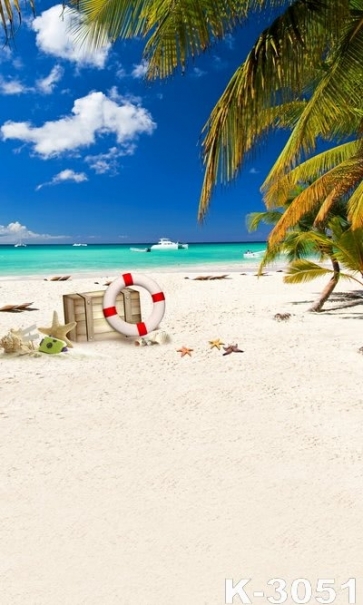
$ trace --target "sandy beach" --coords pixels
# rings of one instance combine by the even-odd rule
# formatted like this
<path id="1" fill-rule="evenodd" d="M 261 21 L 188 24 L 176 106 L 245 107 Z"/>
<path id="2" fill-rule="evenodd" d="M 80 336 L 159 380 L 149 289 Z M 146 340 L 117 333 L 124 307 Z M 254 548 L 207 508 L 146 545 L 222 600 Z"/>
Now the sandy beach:
<path id="1" fill-rule="evenodd" d="M 362 462 L 363 395 L 362 390 L 363 355 L 358 352 L 363 343 L 361 327 L 363 304 L 348 306 L 343 294 L 358 290 L 358 284 L 342 281 L 320 315 L 306 312 L 327 281 L 319 280 L 297 286 L 284 284 L 282 272 L 272 271 L 258 279 L 252 270 L 244 275 L 235 270 L 222 280 L 195 280 L 196 275 L 219 275 L 209 269 L 198 272 L 157 272 L 150 274 L 166 295 L 166 312 L 160 327 L 171 336 L 168 344 L 140 347 L 130 339 L 74 344 L 73 349 L 59 355 L 13 357 L 0 352 L 1 531 L 0 598 L 1 605 L 224 605 L 226 579 L 252 579 L 245 589 L 252 603 L 267 603 L 267 596 L 279 596 L 267 582 L 274 577 L 286 580 L 287 604 L 297 602 L 290 594 L 291 582 L 304 577 L 312 586 L 312 604 L 318 579 L 334 579 L 336 605 L 348 604 L 348 590 L 339 587 L 350 578 L 356 578 L 357 594 L 363 590 L 363 575 L 361 566 L 363 501 Z M 58 282 L 35 279 L 0 279 L 0 306 L 33 301 L 35 312 L 0 313 L 0 339 L 11 328 L 50 326 L 54 309 L 63 323 L 62 294 L 103 289 L 105 281 L 117 276 L 100 274 Z M 224 350 L 209 345 L 215 339 L 244 351 L 223 356 Z M 143 318 L 151 313 L 150 296 L 141 290 Z M 288 321 L 276 321 L 275 314 L 292 314 Z M 183 357 L 176 351 L 184 346 L 193 350 Z M 253 597 L 253 591 L 264 591 L 264 597 Z M 235 595 L 233 603 L 243 602 Z"/>

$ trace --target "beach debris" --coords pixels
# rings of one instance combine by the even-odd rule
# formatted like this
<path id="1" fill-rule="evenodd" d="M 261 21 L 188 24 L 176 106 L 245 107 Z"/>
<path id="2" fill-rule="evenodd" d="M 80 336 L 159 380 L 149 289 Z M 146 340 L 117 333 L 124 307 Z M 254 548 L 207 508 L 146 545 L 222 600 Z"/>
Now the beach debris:
<path id="1" fill-rule="evenodd" d="M 278 313 L 274 315 L 274 319 L 277 321 L 281 322 L 282 321 L 287 321 L 291 318 L 291 314 L 289 313 Z"/>
<path id="2" fill-rule="evenodd" d="M 48 336 L 64 341 L 67 346 L 73 347 L 72 343 L 66 336 L 70 331 L 74 329 L 78 322 L 71 322 L 62 326 L 59 322 L 57 311 L 53 311 L 53 316 L 52 325 L 49 327 L 39 327 L 38 331 Z"/>
<path id="3" fill-rule="evenodd" d="M 137 346 L 148 346 L 156 344 L 165 344 L 170 342 L 170 336 L 163 330 L 156 330 L 149 333 L 145 336 L 136 339 L 134 344 Z"/>
<path id="4" fill-rule="evenodd" d="M 215 349 L 216 347 L 219 351 L 222 345 L 226 344 L 219 339 L 215 339 L 217 340 L 213 340 L 209 341 L 209 343 L 212 349 L 215 347 Z"/>
<path id="5" fill-rule="evenodd" d="M 181 353 L 181 357 L 183 357 L 187 355 L 191 356 L 191 352 L 194 350 L 187 347 L 183 346 L 181 348 L 176 351 Z"/>
<path id="6" fill-rule="evenodd" d="M 225 275 L 219 275 L 215 276 L 211 275 L 207 276 L 198 276 L 194 278 L 191 279 L 195 280 L 203 281 L 208 280 L 217 280 L 226 279 L 228 276 L 228 274 L 223 274 Z M 185 277 L 185 279 L 190 279 L 189 277 Z"/>
<path id="7" fill-rule="evenodd" d="M 239 353 L 243 353 L 244 351 L 239 349 L 237 344 L 234 345 L 228 345 L 227 347 L 223 347 L 225 351 L 225 353 L 223 353 L 223 357 L 224 356 L 228 355 L 234 352 Z"/>
<path id="8" fill-rule="evenodd" d="M 363 355 L 363 346 L 359 348 L 358 351 L 359 353 Z"/>
<path id="9" fill-rule="evenodd" d="M 72 277 L 69 275 L 64 275 L 66 276 L 59 275 L 61 276 L 54 276 L 48 279 L 46 277 L 45 281 L 66 281 L 70 279 Z"/>
<path id="10" fill-rule="evenodd" d="M 58 339 L 53 337 L 45 336 L 41 341 L 39 347 L 39 351 L 43 353 L 52 354 L 57 354 L 68 351 L 65 340 Z"/>
<path id="11" fill-rule="evenodd" d="M 29 303 L 24 303 L 13 305 L 15 304 L 6 305 L 0 308 L 1 313 L 2 312 L 11 312 L 16 313 L 26 311 L 34 311 L 39 309 L 33 308 L 29 308 L 33 303 L 31 302 Z"/>
<path id="12" fill-rule="evenodd" d="M 34 341 L 38 339 L 40 335 L 36 334 L 33 334 L 34 330 L 38 330 L 35 324 L 33 324 L 24 329 L 16 330 L 12 329 L 12 332 L 15 333 L 20 337 L 21 337 L 24 342 Z"/>
<path id="13" fill-rule="evenodd" d="M 6 354 L 30 355 L 39 356 L 35 347 L 34 342 L 38 337 L 38 336 L 31 333 L 36 328 L 35 325 L 22 330 L 11 329 L 0 341 L 0 347 L 3 348 Z"/>

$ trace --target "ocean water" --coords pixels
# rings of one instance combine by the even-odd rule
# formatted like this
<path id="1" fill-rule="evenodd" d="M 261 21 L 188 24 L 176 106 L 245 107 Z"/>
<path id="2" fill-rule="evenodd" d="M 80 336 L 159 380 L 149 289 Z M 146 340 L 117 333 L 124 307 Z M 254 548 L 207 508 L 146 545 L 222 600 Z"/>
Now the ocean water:
<path id="1" fill-rule="evenodd" d="M 152 244 L 91 245 L 76 247 L 69 245 L 29 245 L 17 248 L 12 245 L 0 245 L 0 277 L 19 276 L 73 274 L 96 272 L 128 272 L 133 270 L 150 271 L 159 269 L 164 270 L 185 270 L 215 264 L 227 266 L 236 265 L 236 269 L 258 264 L 258 259 L 244 259 L 243 254 L 248 250 L 256 252 L 265 250 L 266 242 L 246 243 L 215 243 L 189 244 L 189 248 L 173 251 L 152 251 L 148 253 L 141 250 Z M 129 250 L 137 247 L 140 251 Z"/>

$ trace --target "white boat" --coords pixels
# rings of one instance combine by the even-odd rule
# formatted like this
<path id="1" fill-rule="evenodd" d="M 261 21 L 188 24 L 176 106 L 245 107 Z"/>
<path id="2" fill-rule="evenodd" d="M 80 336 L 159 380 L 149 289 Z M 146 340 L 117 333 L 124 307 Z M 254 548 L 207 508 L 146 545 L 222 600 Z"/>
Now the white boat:
<path id="1" fill-rule="evenodd" d="M 130 250 L 136 252 L 150 252 L 151 249 L 149 248 L 137 248 L 131 247 Z"/>
<path id="2" fill-rule="evenodd" d="M 262 254 L 264 254 L 265 250 L 252 252 L 253 251 L 247 250 L 243 255 L 244 258 L 260 258 Z"/>
<path id="3" fill-rule="evenodd" d="M 85 247 L 88 245 L 85 243 L 75 243 L 74 242 L 73 247 Z"/>
<path id="4" fill-rule="evenodd" d="M 182 244 L 178 242 L 172 242 L 170 239 L 166 238 L 160 238 L 157 244 L 153 244 L 150 248 L 152 250 L 171 250 L 186 249 L 188 248 L 188 244 Z"/>

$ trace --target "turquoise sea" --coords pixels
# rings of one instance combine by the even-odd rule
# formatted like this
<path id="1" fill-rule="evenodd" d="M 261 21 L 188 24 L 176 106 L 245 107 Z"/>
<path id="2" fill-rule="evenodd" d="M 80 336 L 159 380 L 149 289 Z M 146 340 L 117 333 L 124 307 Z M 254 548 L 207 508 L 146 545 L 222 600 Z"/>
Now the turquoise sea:
<path id="1" fill-rule="evenodd" d="M 254 251 L 263 251 L 266 246 L 266 242 L 240 243 L 201 243 L 189 244 L 189 248 L 173 251 L 156 251 L 146 252 L 142 251 L 152 244 L 121 244 L 91 245 L 75 247 L 70 244 L 66 245 L 28 245 L 24 247 L 15 247 L 11 245 L 0 245 L 0 277 L 17 276 L 75 274 L 90 272 L 125 272 L 134 270 L 153 271 L 157 269 L 166 270 L 188 269 L 192 270 L 193 266 L 205 266 L 216 264 L 227 266 L 236 265 L 236 268 L 258 263 L 258 259 L 246 259 L 242 256 L 247 250 Z M 137 247 L 140 251 L 129 250 Z"/>

